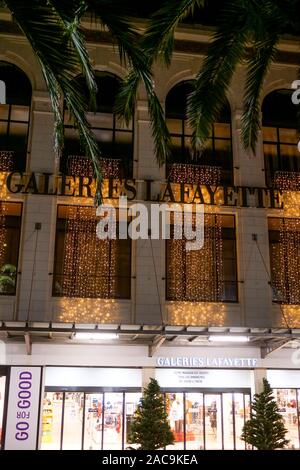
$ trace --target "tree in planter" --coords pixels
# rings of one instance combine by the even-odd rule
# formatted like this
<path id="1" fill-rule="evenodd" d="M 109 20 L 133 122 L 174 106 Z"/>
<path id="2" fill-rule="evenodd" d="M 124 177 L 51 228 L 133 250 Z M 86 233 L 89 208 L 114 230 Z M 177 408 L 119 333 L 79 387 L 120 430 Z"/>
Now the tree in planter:
<path id="1" fill-rule="evenodd" d="M 263 379 L 264 390 L 259 394 L 255 394 L 251 409 L 251 418 L 245 423 L 242 434 L 242 439 L 247 443 L 253 446 L 259 450 L 274 450 L 283 448 L 290 442 L 284 438 L 287 432 L 285 427 L 276 402 L 272 394 L 272 390 L 267 380 Z"/>
<path id="2" fill-rule="evenodd" d="M 166 446 L 174 443 L 174 437 L 169 425 L 165 408 L 163 396 L 157 381 L 154 379 L 150 379 L 150 382 L 144 391 L 143 396 L 134 416 L 129 435 L 129 443 L 134 444 L 139 444 L 139 450 L 155 450 L 166 447 Z"/>

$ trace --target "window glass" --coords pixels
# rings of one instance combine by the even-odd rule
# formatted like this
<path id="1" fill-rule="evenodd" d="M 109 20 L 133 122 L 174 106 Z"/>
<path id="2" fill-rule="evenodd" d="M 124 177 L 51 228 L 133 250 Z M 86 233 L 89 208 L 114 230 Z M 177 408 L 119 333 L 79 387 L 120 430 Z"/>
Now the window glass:
<path id="1" fill-rule="evenodd" d="M 174 232 L 171 226 L 171 239 L 166 241 L 167 251 L 167 299 L 181 301 L 237 301 L 237 279 L 236 256 L 236 248 L 234 222 L 234 216 L 229 216 L 205 214 L 204 245 L 200 250 L 186 250 L 186 240 L 174 240 Z"/>
<path id="2" fill-rule="evenodd" d="M 123 393 L 105 393 L 104 423 L 104 440 L 103 449 L 110 450 L 122 450 L 123 419 Z"/>
<path id="3" fill-rule="evenodd" d="M 183 393 L 166 393 L 166 409 L 169 419 L 170 428 L 174 435 L 174 444 L 167 447 L 167 449 L 184 449 L 184 404 Z"/>
<path id="4" fill-rule="evenodd" d="M 117 118 L 114 114 L 114 102 L 120 86 L 120 80 L 112 74 L 96 72 L 96 80 L 98 88 L 96 110 L 91 110 L 85 115 L 98 142 L 101 156 L 108 159 L 113 158 L 120 160 L 120 177 L 127 178 L 131 178 L 133 169 L 133 124 L 131 120 L 128 125 Z M 65 128 L 65 147 L 61 162 L 60 170 L 65 173 L 68 171 L 68 160 L 70 155 L 84 155 L 85 151 L 80 145 L 78 134 L 69 118 L 69 112 L 65 110 L 64 118 Z M 82 84 L 88 99 L 89 94 L 81 76 L 77 80 L 83 82 Z"/>
<path id="5" fill-rule="evenodd" d="M 54 295 L 70 297 L 130 298 L 131 276 L 131 239 L 122 240 L 116 239 L 100 240 L 96 234 L 96 225 L 98 221 L 95 208 L 80 206 L 58 206 L 58 214 L 56 236 L 53 291 Z"/>
<path id="6" fill-rule="evenodd" d="M 42 426 L 41 449 L 44 450 L 59 450 L 61 447 L 61 438 L 62 420 L 63 398 L 63 393 L 59 392 L 45 392 L 43 401 L 42 420 Z"/>
<path id="7" fill-rule="evenodd" d="M 262 108 L 263 126 L 264 153 L 265 161 L 266 185 L 278 187 L 277 172 L 287 171 L 300 172 L 300 155 L 297 149 L 297 145 L 299 140 L 299 133 L 296 128 L 297 126 L 297 107 L 291 102 L 291 90 L 277 90 L 267 95 L 264 100 Z"/>
<path id="8" fill-rule="evenodd" d="M 103 419 L 103 393 L 86 393 L 85 398 L 85 412 L 84 435 L 84 450 L 102 450 L 102 441 Z"/>
<path id="9" fill-rule="evenodd" d="M 186 450 L 204 450 L 204 430 L 203 426 L 204 410 L 203 394 L 199 393 L 186 393 Z"/>
<path id="10" fill-rule="evenodd" d="M 198 165 L 219 166 L 221 170 L 219 182 L 225 184 L 232 184 L 232 161 L 230 111 L 229 105 L 227 103 L 222 110 L 219 117 L 219 122 L 214 124 L 213 128 L 205 147 L 200 153 L 193 150 L 191 143 L 192 130 L 189 126 L 186 116 L 187 100 L 189 95 L 193 90 L 193 82 L 182 82 L 171 89 L 166 98 L 166 122 L 170 133 L 173 146 L 171 155 L 168 159 L 167 166 L 167 176 L 170 181 L 178 181 L 178 171 L 180 171 L 182 182 L 190 183 L 187 171 L 183 167 L 174 171 L 174 165 L 179 163 L 186 166 L 193 165 Z M 194 183 L 207 184 L 206 180 L 201 181 L 201 176 L 195 174 L 194 179 Z M 215 184 L 213 180 L 211 184 Z"/>
<path id="11" fill-rule="evenodd" d="M 18 258 L 21 224 L 21 215 L 22 205 L 19 203 L 8 203 L 0 201 L 0 294 L 9 295 L 14 295 L 16 290 Z"/>
<path id="12" fill-rule="evenodd" d="M 83 415 L 84 397 L 84 393 L 72 392 L 66 392 L 65 395 L 64 407 L 63 428 L 63 439 L 62 450 L 72 450 L 81 449 L 82 437 Z"/>
<path id="13" fill-rule="evenodd" d="M 300 295 L 298 283 L 300 266 L 300 219 L 288 218 L 268 218 L 269 230 L 269 243 L 272 287 L 273 295 L 273 301 L 285 304 L 300 304 Z"/>

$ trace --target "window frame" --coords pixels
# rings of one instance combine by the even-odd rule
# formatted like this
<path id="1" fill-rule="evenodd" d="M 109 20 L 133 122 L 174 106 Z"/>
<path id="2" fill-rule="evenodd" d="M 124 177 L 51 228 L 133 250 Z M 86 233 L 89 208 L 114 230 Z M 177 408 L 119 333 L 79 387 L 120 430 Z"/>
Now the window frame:
<path id="1" fill-rule="evenodd" d="M 74 296 L 67 296 L 64 294 L 60 294 L 55 292 L 55 284 L 56 276 L 63 278 L 63 274 L 57 274 L 55 270 L 56 262 L 56 256 L 58 240 L 57 234 L 58 230 L 58 220 L 67 220 L 58 217 L 59 211 L 60 206 L 67 207 L 71 206 L 92 208 L 94 206 L 83 206 L 78 204 L 74 204 L 58 203 L 56 211 L 55 234 L 55 238 L 53 260 L 53 275 L 51 292 L 52 298 L 60 298 L 65 297 L 69 299 L 74 299 L 78 298 L 87 299 L 89 298 L 95 300 L 103 300 L 107 299 L 116 301 L 131 300 L 132 296 L 132 278 L 133 280 L 132 271 L 132 256 L 133 252 L 132 241 L 133 240 L 129 239 L 129 275 L 125 277 L 128 278 L 128 297 L 110 296 L 105 297 L 95 296 L 91 297 L 91 296 L 80 297 Z M 116 276 L 117 278 L 122 279 L 120 276 Z M 110 273 L 109 275 L 110 279 L 112 276 Z M 110 246 L 110 253 L 111 251 L 111 244 Z M 64 229 L 64 235 L 66 232 Z"/>
<path id="2" fill-rule="evenodd" d="M 169 283 L 168 274 L 168 242 L 173 239 L 165 240 L 165 302 L 180 302 L 203 303 L 214 303 L 239 304 L 239 293 L 238 258 L 237 241 L 237 237 L 236 214 L 228 214 L 224 213 L 220 214 L 214 213 L 207 213 L 210 215 L 214 216 L 214 219 L 217 216 L 231 216 L 233 219 L 234 243 L 235 243 L 235 282 L 233 281 L 235 285 L 235 300 L 227 300 L 223 299 L 215 300 L 190 300 L 186 298 L 178 300 L 179 299 L 172 299 L 168 294 L 168 281 Z M 232 282 L 230 281 L 222 281 L 222 286 L 226 286 L 226 282 Z M 222 260 L 223 258 L 223 249 L 222 251 Z M 186 287 L 184 288 L 185 292 L 186 292 Z"/>

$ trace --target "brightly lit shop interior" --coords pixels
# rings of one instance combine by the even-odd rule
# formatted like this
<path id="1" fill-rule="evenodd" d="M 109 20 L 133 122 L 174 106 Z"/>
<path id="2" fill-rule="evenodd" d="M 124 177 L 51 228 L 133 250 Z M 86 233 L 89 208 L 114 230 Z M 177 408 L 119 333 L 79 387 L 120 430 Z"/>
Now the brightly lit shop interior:
<path id="1" fill-rule="evenodd" d="M 47 368 L 46 383 L 43 401 L 41 429 L 41 449 L 71 449 L 102 450 L 125 449 L 129 447 L 128 437 L 134 413 L 141 397 L 141 369 L 54 368 Z M 186 374 L 193 377 L 193 370 L 181 369 L 166 370 L 157 368 L 156 376 L 161 384 L 170 425 L 174 435 L 174 445 L 167 447 L 171 449 L 204 450 L 222 449 L 226 450 L 235 449 L 242 450 L 246 448 L 245 443 L 241 438 L 242 428 L 250 415 L 251 399 L 251 370 L 207 370 L 203 373 L 210 375 L 208 387 L 196 385 L 179 385 L 180 377 Z M 290 448 L 299 448 L 300 386 L 297 388 L 274 388 L 274 394 L 287 429 Z M 282 378 L 290 371 L 269 371 L 271 383 L 283 383 Z M 295 371 L 296 381 L 289 384 L 299 383 L 300 373 Z M 68 386 L 56 385 L 60 382 Z M 86 387 L 86 383 L 93 384 Z"/>

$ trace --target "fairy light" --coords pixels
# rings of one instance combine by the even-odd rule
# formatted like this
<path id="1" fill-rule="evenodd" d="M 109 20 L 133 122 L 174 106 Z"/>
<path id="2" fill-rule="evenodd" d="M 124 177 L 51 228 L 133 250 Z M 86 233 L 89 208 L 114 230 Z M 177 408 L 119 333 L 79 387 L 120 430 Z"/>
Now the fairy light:
<path id="1" fill-rule="evenodd" d="M 222 217 L 217 214 L 206 213 L 204 216 L 204 246 L 199 250 L 186 251 L 186 239 L 172 239 L 168 242 L 170 251 L 168 266 L 168 286 L 169 296 L 172 300 L 181 301 L 206 301 L 215 302 L 223 300 L 223 269 L 222 252 L 223 248 L 222 237 Z"/>
<path id="2" fill-rule="evenodd" d="M 120 310 L 119 306 L 114 299 L 71 298 L 63 297 L 58 299 L 58 309 L 59 313 L 57 317 L 57 321 L 69 323 L 85 323 L 89 322 L 94 323 L 118 323 L 122 321 L 120 314 Z"/>
<path id="3" fill-rule="evenodd" d="M 13 167 L 13 151 L 0 151 L 0 265 L 2 265 L 4 258 L 6 247 L 6 242 L 7 234 L 6 225 L 7 205 L 3 201 L 9 199 L 7 192 L 6 182 L 7 174 L 12 171 Z"/>
<path id="4" fill-rule="evenodd" d="M 70 155 L 68 158 L 68 169 L 70 175 L 75 176 L 93 177 L 94 173 L 93 164 L 91 159 L 85 156 L 75 155 Z M 101 170 L 102 178 L 105 179 L 111 178 L 116 179 L 120 179 L 122 175 L 121 169 L 122 167 L 122 159 L 103 158 L 99 158 L 99 161 Z"/>
<path id="5" fill-rule="evenodd" d="M 283 218 L 280 219 L 279 226 L 279 242 L 277 247 L 273 245 L 271 256 L 273 260 L 272 271 L 272 284 L 274 291 L 274 299 L 281 303 L 284 304 L 296 305 L 300 303 L 300 278 L 299 274 L 300 268 L 300 193 L 297 189 L 300 189 L 297 185 L 300 183 L 299 174 L 292 172 L 276 172 L 276 188 L 283 190 Z M 285 323 L 288 317 L 292 325 L 292 316 L 297 314 L 294 308 L 288 309 L 287 305 L 288 312 L 285 318 Z"/>
<path id="6" fill-rule="evenodd" d="M 179 325 L 214 326 L 223 326 L 225 323 L 225 305 L 221 303 L 205 302 L 197 303 L 184 301 L 186 302 L 168 302 L 167 307 L 168 317 L 170 325 Z"/>
<path id="7" fill-rule="evenodd" d="M 276 171 L 274 177 L 273 183 L 276 188 L 278 189 L 290 191 L 299 191 L 300 189 L 300 173 L 298 172 L 282 171 Z"/>
<path id="8" fill-rule="evenodd" d="M 282 313 L 283 311 L 281 326 L 287 327 L 286 326 L 286 324 L 288 324 L 290 328 L 299 328 L 300 326 L 300 305 L 281 305 Z"/>
<path id="9" fill-rule="evenodd" d="M 277 251 L 275 246 L 272 255 L 274 260 L 272 272 L 273 285 L 275 292 L 276 300 L 283 303 L 295 304 L 299 304 L 300 300 L 300 279 L 299 275 L 300 269 L 300 219 L 290 218 L 280 218 L 279 237 L 279 246 Z M 283 269 L 278 269 L 278 265 L 285 268 Z"/>
<path id="10" fill-rule="evenodd" d="M 210 185 L 217 185 L 220 183 L 221 175 L 221 167 L 201 165 L 191 164 L 174 163 L 170 165 L 170 170 L 168 180 L 175 183 L 180 183 Z"/>
<path id="11" fill-rule="evenodd" d="M 66 228 L 64 244 L 62 294 L 67 297 L 88 298 L 98 297 L 105 298 L 110 298 L 115 296 L 116 251 L 116 240 L 99 240 L 96 235 L 96 208 L 87 206 L 74 206 L 67 206 L 66 223 Z"/>

